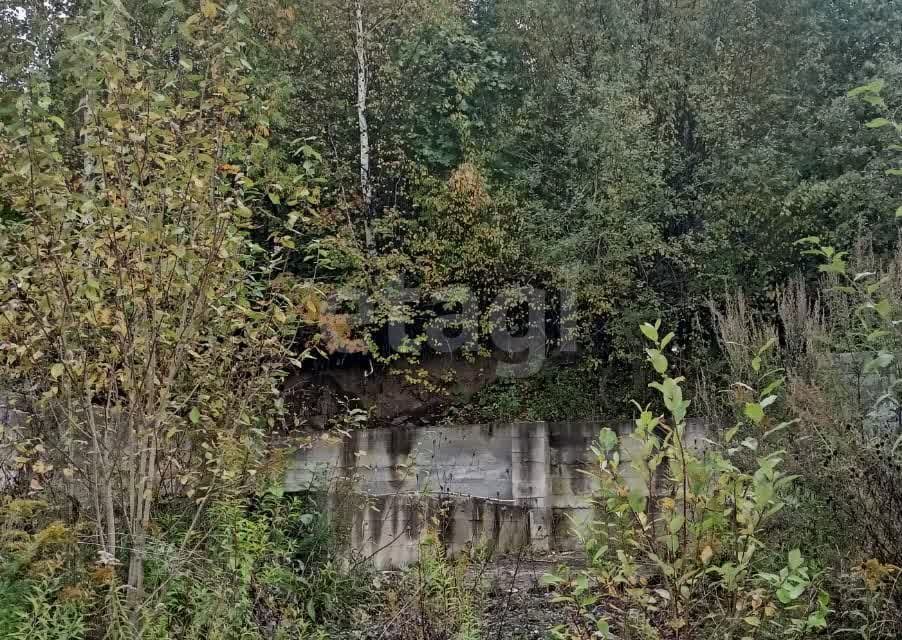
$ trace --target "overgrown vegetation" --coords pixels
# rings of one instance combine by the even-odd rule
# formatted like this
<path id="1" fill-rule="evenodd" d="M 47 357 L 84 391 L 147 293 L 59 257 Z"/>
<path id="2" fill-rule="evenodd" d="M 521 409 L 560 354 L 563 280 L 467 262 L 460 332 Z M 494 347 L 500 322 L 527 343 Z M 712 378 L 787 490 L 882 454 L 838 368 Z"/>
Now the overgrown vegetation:
<path id="1" fill-rule="evenodd" d="M 486 637 L 482 551 L 450 557 L 431 521 L 415 566 L 386 577 L 348 551 L 342 524 L 330 519 L 327 490 L 286 497 L 280 487 L 288 455 L 320 437 L 309 424 L 344 432 L 378 420 L 365 399 L 337 389 L 337 411 L 317 413 L 316 371 L 339 371 L 388 397 L 387 375 L 417 396 L 416 419 L 478 422 L 601 420 L 637 411 L 632 435 L 603 430 L 593 451 L 596 512 L 581 535 L 587 566 L 551 572 L 546 583 L 569 622 L 548 631 L 558 638 L 892 638 L 902 637 L 902 248 L 899 235 L 902 134 L 902 11 L 894 0 L 825 1 L 371 0 L 12 0 L 0 11 L 0 637 L 56 640 L 280 639 L 377 636 L 402 640 L 473 640 Z M 705 442 L 687 436 L 693 417 L 709 421 Z M 461 388 L 465 401 L 428 404 Z"/>
<path id="2" fill-rule="evenodd" d="M 827 626 L 829 594 L 816 588 L 817 576 L 799 549 L 790 549 L 783 559 L 780 546 L 766 546 L 763 537 L 770 520 L 786 506 L 785 497 L 794 478 L 783 471 L 783 450 L 760 455 L 743 465 L 740 461 L 745 450 L 759 455 L 768 445 L 768 439 L 793 425 L 785 422 L 771 427 L 766 410 L 776 403 L 783 380 L 780 369 L 762 372 L 764 358 L 773 343 L 766 344 L 752 357 L 752 370 L 762 373 L 760 389 L 743 384 L 744 403 L 740 422 L 724 433 L 716 449 L 696 452 L 686 437 L 686 422 L 690 401 L 683 396 L 682 378 L 671 378 L 663 350 L 675 335 L 659 336 L 660 323 L 641 326 L 652 347 L 647 350 L 649 362 L 662 379 L 653 383 L 668 413 L 660 418 L 648 407 L 643 407 L 631 437 L 636 445 L 622 447 L 615 432 L 605 428 L 593 450 L 598 460 L 599 504 L 605 516 L 591 526 L 586 543 L 592 570 L 575 576 L 550 576 L 550 584 L 567 584 L 564 599 L 582 613 L 575 629 L 580 637 L 590 636 L 595 627 L 606 636 L 611 633 L 608 619 L 595 617 L 585 609 L 599 601 L 599 593 L 623 593 L 629 614 L 619 624 L 626 632 L 638 622 L 671 630 L 676 637 L 741 637 L 760 633 L 767 637 L 807 637 Z M 630 474 L 621 467 L 621 452 L 630 451 Z M 664 486 L 660 484 L 662 471 L 667 474 Z"/>
<path id="3" fill-rule="evenodd" d="M 147 541 L 145 588 L 149 594 L 140 611 L 140 637 L 177 638 L 296 637 L 317 628 L 345 622 L 349 613 L 366 601 L 370 578 L 364 570 L 349 574 L 341 566 L 330 523 L 314 496 L 285 498 L 269 493 L 252 500 L 234 499 L 215 503 L 205 514 L 199 529 L 205 533 L 184 546 L 184 530 L 191 525 L 190 511 L 172 504 L 159 515 L 159 531 Z M 5 638 L 80 638 L 108 635 L 130 638 L 134 633 L 126 592 L 118 579 L 115 567 L 95 563 L 92 551 L 78 530 L 52 519 L 54 512 L 47 504 L 13 498 L 3 504 L 3 604 Z"/>
<path id="4" fill-rule="evenodd" d="M 659 392 L 666 414 L 644 406 L 625 446 L 611 430 L 603 430 L 596 446 L 599 518 L 585 531 L 584 545 L 591 566 L 585 571 L 552 573 L 546 580 L 559 591 L 558 600 L 574 611 L 574 624 L 554 630 L 558 637 L 628 637 L 807 638 L 823 633 L 842 638 L 896 638 L 902 631 L 898 504 L 902 455 L 898 416 L 897 350 L 900 254 L 886 262 L 867 252 L 849 256 L 811 237 L 799 242 L 823 260 L 819 270 L 827 276 L 813 289 L 798 281 L 779 296 L 776 322 L 753 313 L 742 297 L 715 313 L 717 330 L 733 376 L 740 378 L 726 390 L 726 399 L 706 398 L 705 409 L 712 411 L 724 429 L 701 447 L 686 444 L 686 421 L 690 403 L 683 395 L 683 378 L 671 378 L 663 349 L 674 335 L 659 336 L 660 323 L 641 327 L 650 343 L 648 362 L 662 378 L 650 386 Z M 598 606 L 608 598 L 619 604 L 612 609 Z M 730 406 L 736 423 L 729 426 Z"/>

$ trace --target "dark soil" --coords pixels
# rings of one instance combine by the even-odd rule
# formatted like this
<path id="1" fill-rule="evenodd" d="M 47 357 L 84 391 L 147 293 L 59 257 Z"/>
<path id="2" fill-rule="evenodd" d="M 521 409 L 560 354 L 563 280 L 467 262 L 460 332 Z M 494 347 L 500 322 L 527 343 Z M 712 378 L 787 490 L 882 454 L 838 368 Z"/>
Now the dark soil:
<path id="1" fill-rule="evenodd" d="M 566 612 L 562 606 L 552 602 L 553 594 L 540 582 L 543 575 L 561 565 L 578 566 L 583 563 L 582 555 L 577 553 L 558 553 L 546 556 L 518 557 L 514 556 L 499 559 L 487 567 L 483 580 L 487 587 L 487 600 L 483 611 L 482 636 L 484 640 L 530 640 L 547 637 L 549 630 L 566 622 Z"/>
<path id="2" fill-rule="evenodd" d="M 530 552 L 518 555 L 497 557 L 487 563 L 474 565 L 469 568 L 465 582 L 478 594 L 475 599 L 479 608 L 479 637 L 483 640 L 534 640 L 547 637 L 550 629 L 566 622 L 566 612 L 562 606 L 552 602 L 553 594 L 540 582 L 543 575 L 561 565 L 578 566 L 582 565 L 582 555 L 575 553 L 559 553 L 539 555 Z M 415 596 L 409 593 L 400 571 L 388 571 L 378 574 L 373 587 L 378 591 L 373 603 L 360 609 L 348 626 L 334 632 L 333 637 L 342 640 L 453 640 L 455 632 L 442 625 L 443 621 L 424 618 L 417 609 Z"/>

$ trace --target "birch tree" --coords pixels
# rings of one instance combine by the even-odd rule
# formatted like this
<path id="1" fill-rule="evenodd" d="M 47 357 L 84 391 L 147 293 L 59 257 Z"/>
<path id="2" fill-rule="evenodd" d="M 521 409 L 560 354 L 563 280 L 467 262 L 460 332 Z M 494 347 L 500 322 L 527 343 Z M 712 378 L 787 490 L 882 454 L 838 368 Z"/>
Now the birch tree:
<path id="1" fill-rule="evenodd" d="M 360 188 L 362 199 L 366 246 L 368 252 L 371 256 L 375 251 L 375 243 L 371 226 L 372 206 L 372 187 L 370 171 L 370 154 L 369 129 L 367 111 L 368 80 L 367 55 L 367 32 L 364 19 L 363 0 L 354 0 L 355 50 L 357 83 L 357 101 L 356 105 L 359 133 Z"/>

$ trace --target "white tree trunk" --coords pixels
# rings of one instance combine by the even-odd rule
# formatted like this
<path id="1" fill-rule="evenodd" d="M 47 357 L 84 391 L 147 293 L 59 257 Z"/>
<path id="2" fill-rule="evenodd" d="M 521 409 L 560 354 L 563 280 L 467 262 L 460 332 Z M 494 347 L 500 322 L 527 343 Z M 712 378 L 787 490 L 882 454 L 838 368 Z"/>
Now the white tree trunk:
<path id="1" fill-rule="evenodd" d="M 375 254 L 375 244 L 371 227 L 372 203 L 372 188 L 370 164 L 370 150 L 367 111 L 367 97 L 368 87 L 367 66 L 366 33 L 363 12 L 363 0 L 355 0 L 355 46 L 357 73 L 357 109 L 359 132 L 360 164 L 360 185 L 363 204 L 364 227 L 367 250 L 370 255 Z"/>

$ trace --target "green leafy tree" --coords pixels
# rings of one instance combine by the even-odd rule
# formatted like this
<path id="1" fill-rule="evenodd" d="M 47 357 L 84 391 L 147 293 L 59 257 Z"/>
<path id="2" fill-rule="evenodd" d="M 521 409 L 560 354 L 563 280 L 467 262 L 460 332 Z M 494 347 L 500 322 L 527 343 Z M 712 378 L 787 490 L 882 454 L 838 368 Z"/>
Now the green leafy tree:
<path id="1" fill-rule="evenodd" d="M 272 238 L 270 251 L 251 240 L 253 182 L 247 176 L 266 147 L 265 126 L 258 126 L 238 23 L 244 20 L 234 4 L 224 10 L 207 1 L 180 23 L 178 57 L 174 60 L 134 44 L 131 19 L 118 3 L 97 2 L 70 41 L 71 60 L 77 61 L 78 87 L 86 97 L 83 127 L 74 133 L 39 87 L 20 95 L 17 120 L 0 130 L 0 183 L 20 221 L 5 223 L 0 238 L 0 360 L 7 393 L 18 394 L 45 446 L 28 463 L 38 478 L 55 465 L 88 499 L 103 563 L 126 563 L 131 622 L 138 627 L 148 533 L 160 495 L 183 496 L 197 502 L 196 514 L 221 492 L 252 486 L 265 458 L 265 434 L 280 424 L 279 382 L 293 356 L 292 339 L 298 321 L 296 284 L 278 271 L 290 239 L 288 233 Z M 78 162 L 71 162 L 62 149 L 72 137 L 79 137 Z"/>

